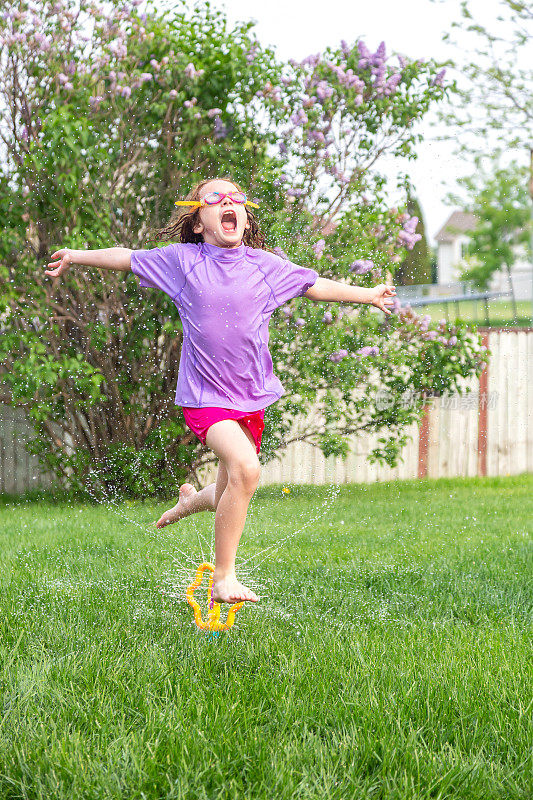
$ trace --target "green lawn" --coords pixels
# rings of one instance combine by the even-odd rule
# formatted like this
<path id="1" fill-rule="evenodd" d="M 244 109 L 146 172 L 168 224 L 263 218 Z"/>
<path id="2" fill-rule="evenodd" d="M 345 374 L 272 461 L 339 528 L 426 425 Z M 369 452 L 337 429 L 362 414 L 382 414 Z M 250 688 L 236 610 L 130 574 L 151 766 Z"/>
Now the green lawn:
<path id="1" fill-rule="evenodd" d="M 512 303 L 508 300 L 490 300 L 488 306 L 490 327 L 499 327 L 503 326 L 514 327 L 532 327 L 533 304 L 529 301 L 517 301 L 517 319 L 514 321 Z M 484 302 L 480 301 L 460 301 L 458 311 L 456 303 L 448 303 L 448 313 L 451 323 L 458 318 L 466 321 L 475 323 L 478 327 L 486 326 Z M 434 322 L 447 317 L 444 304 L 436 304 L 423 307 L 416 307 L 415 311 L 419 314 L 429 314 Z"/>
<path id="2" fill-rule="evenodd" d="M 530 799 L 533 795 L 533 552 L 532 548 L 533 478 L 532 474 L 502 478 L 394 482 L 340 487 L 295 487 L 284 497 L 280 487 L 262 489 L 254 498 L 240 551 L 241 573 L 264 599 L 239 611 L 234 629 L 217 637 L 197 631 L 182 594 L 193 565 L 209 554 L 214 515 L 203 513 L 156 533 L 148 525 L 163 508 L 138 503 L 117 508 L 7 499 L 0 505 L 1 567 L 1 679 L 0 798 L 146 798 L 280 800 L 390 798 Z"/>

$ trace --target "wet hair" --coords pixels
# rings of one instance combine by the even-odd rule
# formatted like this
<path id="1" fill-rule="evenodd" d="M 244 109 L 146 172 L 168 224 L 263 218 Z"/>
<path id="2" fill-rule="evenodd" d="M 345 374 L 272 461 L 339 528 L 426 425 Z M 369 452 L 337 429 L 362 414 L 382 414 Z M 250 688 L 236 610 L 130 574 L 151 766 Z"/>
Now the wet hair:
<path id="1" fill-rule="evenodd" d="M 200 209 L 196 207 L 176 207 L 176 212 L 167 224 L 161 228 L 155 229 L 149 241 L 158 241 L 178 238 L 179 242 L 199 244 L 204 241 L 202 234 L 194 232 L 194 228 L 200 220 Z M 271 248 L 266 245 L 265 238 L 249 206 L 245 205 L 246 212 L 250 228 L 244 230 L 242 241 L 243 244 L 252 248 L 271 251 Z M 191 189 L 185 200 L 200 200 L 201 189 L 209 183 L 216 180 L 224 180 L 232 183 L 240 191 L 244 191 L 229 175 L 221 178 L 211 178 L 200 181 Z"/>

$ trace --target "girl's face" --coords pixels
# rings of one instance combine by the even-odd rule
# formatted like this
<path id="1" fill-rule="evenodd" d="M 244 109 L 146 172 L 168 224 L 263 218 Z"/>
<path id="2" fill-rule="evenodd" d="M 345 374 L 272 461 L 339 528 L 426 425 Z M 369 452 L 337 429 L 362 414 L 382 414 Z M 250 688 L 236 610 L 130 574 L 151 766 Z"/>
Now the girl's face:
<path id="1" fill-rule="evenodd" d="M 234 203 L 232 199 L 226 196 L 221 202 L 213 205 L 206 205 L 199 210 L 199 221 L 194 228 L 194 232 L 203 236 L 204 242 L 223 248 L 235 248 L 241 245 L 244 231 L 250 227 L 247 216 L 245 205 L 241 203 Z M 233 183 L 223 180 L 213 180 L 200 189 L 200 199 L 210 192 L 226 193 L 239 191 Z"/>

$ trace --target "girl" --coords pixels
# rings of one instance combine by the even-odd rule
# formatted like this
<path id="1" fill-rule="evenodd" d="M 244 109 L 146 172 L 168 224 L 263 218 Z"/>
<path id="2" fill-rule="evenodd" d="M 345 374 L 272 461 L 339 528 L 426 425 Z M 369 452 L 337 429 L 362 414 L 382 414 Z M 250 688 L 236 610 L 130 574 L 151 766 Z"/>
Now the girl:
<path id="1" fill-rule="evenodd" d="M 315 270 L 301 267 L 269 251 L 245 195 L 237 184 L 228 178 L 203 180 L 192 190 L 187 200 L 175 203 L 189 207 L 159 232 L 161 238 L 179 237 L 180 242 L 147 250 L 133 250 L 119 247 L 86 251 L 63 249 L 54 252 L 45 274 L 56 278 L 73 264 L 132 272 L 139 277 L 141 287 L 156 288 L 168 294 L 178 308 L 184 331 L 175 402 L 182 407 L 186 424 L 219 458 L 217 481 L 197 492 L 190 483 L 180 486 L 178 503 L 154 523 L 158 529 L 193 513 L 206 510 L 215 511 L 215 564 L 212 599 L 219 602 L 258 601 L 257 595 L 237 580 L 235 569 L 236 553 L 250 502 L 260 479 L 259 457 L 265 409 L 284 394 L 283 386 L 274 374 L 268 346 L 268 325 L 272 311 L 296 296 L 304 296 L 313 301 L 371 303 L 389 315 L 396 289 L 382 284 L 372 288 L 360 288 L 320 277 Z"/>

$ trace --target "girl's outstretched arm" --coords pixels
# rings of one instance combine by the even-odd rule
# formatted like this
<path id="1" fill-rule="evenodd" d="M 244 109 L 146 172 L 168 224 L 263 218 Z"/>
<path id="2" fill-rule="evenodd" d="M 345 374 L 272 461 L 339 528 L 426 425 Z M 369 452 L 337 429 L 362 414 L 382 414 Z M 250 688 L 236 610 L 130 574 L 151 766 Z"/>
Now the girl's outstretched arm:
<path id="1" fill-rule="evenodd" d="M 131 249 L 120 247 L 92 250 L 76 250 L 68 248 L 63 248 L 54 252 L 51 257 L 52 261 L 46 265 L 50 268 L 45 270 L 45 274 L 51 277 L 58 277 L 73 264 L 95 267 L 105 269 L 112 269 L 122 271 L 129 271 L 131 268 Z"/>
<path id="2" fill-rule="evenodd" d="M 313 285 L 302 295 L 309 299 L 317 301 L 363 303 L 375 305 L 387 314 L 391 313 L 386 306 L 393 305 L 396 292 L 395 287 L 382 284 L 369 288 L 348 285 L 337 281 L 319 277 Z"/>

